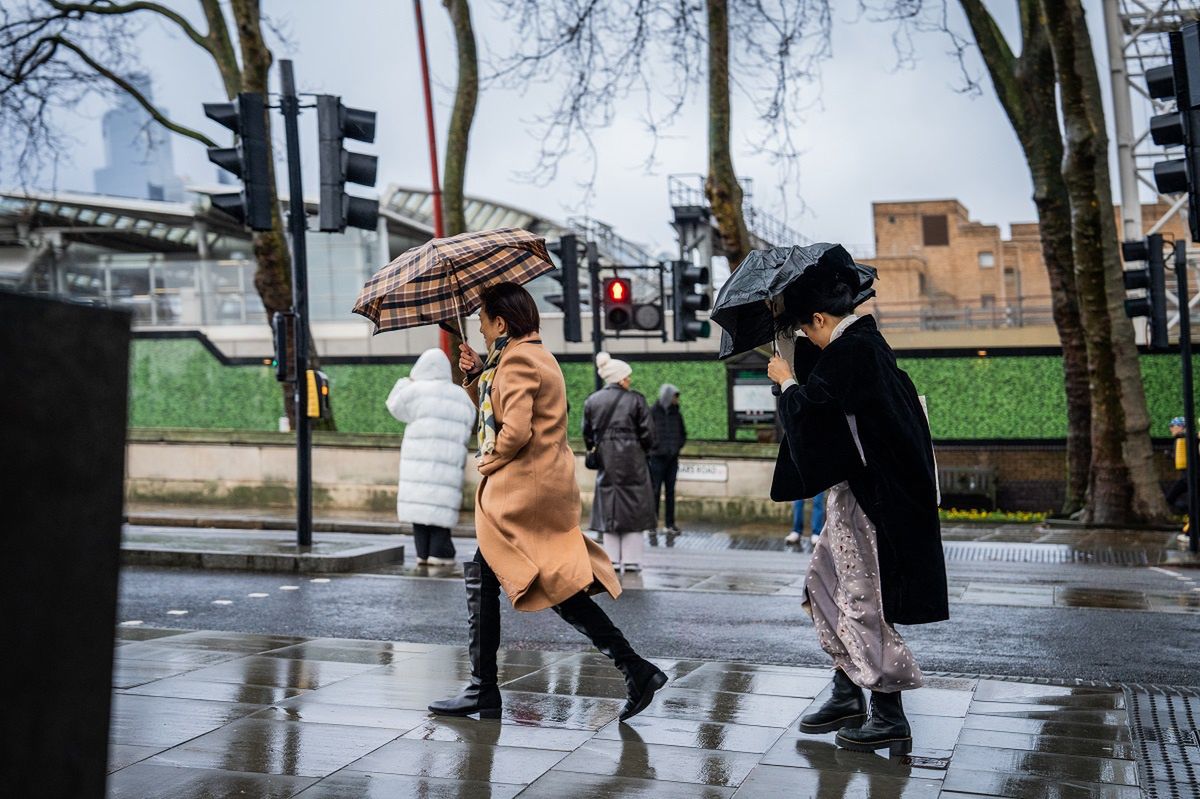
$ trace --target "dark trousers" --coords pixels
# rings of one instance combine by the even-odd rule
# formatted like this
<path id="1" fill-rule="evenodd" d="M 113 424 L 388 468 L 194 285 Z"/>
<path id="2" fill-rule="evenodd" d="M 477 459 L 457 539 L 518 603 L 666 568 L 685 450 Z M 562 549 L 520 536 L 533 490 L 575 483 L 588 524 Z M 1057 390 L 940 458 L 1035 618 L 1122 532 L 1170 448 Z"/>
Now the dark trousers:
<path id="1" fill-rule="evenodd" d="M 1186 474 L 1183 475 L 1170 487 L 1166 493 L 1166 498 L 1169 505 L 1176 513 L 1185 514 L 1189 511 L 1188 502 L 1188 488 Z"/>
<path id="2" fill-rule="evenodd" d="M 679 460 L 678 456 L 649 456 L 649 467 L 655 501 L 657 519 L 661 490 L 665 484 L 666 499 L 664 525 L 668 528 L 675 528 L 675 489 Z"/>
<path id="3" fill-rule="evenodd" d="M 425 559 L 429 557 L 446 558 L 455 558 L 456 551 L 452 542 L 450 528 L 414 523 L 413 530 L 417 559 Z"/>

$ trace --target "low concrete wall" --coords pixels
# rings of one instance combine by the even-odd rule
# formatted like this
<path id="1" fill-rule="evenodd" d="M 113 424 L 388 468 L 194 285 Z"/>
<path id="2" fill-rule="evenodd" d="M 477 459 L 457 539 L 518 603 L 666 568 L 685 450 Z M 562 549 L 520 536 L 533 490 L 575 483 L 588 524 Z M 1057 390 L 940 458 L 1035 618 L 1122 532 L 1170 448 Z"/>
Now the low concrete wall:
<path id="1" fill-rule="evenodd" d="M 126 491 L 130 501 L 217 505 L 250 508 L 290 507 L 294 502 L 295 458 L 294 441 L 289 434 L 215 431 L 133 430 L 128 444 Z M 677 489 L 678 516 L 683 520 L 788 522 L 791 508 L 768 498 L 777 445 L 736 442 L 694 442 L 684 451 Z M 319 510 L 389 511 L 395 506 L 401 436 L 316 434 L 313 457 L 314 505 Z M 942 443 L 935 446 L 939 466 L 984 466 L 997 470 L 997 506 L 1010 511 L 1047 511 L 1061 507 L 1066 472 L 1065 445 L 1059 442 L 1030 443 Z M 1156 465 L 1164 485 L 1175 479 L 1170 442 L 1155 442 Z M 586 510 L 589 506 L 595 477 L 584 467 L 582 452 L 577 451 L 576 473 Z M 464 508 L 471 509 L 478 476 L 471 457 L 465 472 Z"/>
<path id="2" fill-rule="evenodd" d="M 295 444 L 285 435 L 262 433 L 152 433 L 136 430 L 128 446 L 126 488 L 129 501 L 213 505 L 253 508 L 288 507 L 294 502 Z M 677 487 L 677 510 L 682 519 L 765 521 L 787 521 L 790 510 L 768 498 L 774 459 L 771 446 L 740 445 L 751 457 L 706 454 L 683 458 Z M 399 463 L 399 437 L 355 436 L 318 436 L 313 451 L 313 506 L 322 511 L 350 510 L 386 512 L 395 506 Z M 584 467 L 582 453 L 576 453 L 576 473 L 586 510 L 590 505 L 595 475 Z M 470 456 L 465 471 L 464 508 L 471 508 L 479 475 Z"/>

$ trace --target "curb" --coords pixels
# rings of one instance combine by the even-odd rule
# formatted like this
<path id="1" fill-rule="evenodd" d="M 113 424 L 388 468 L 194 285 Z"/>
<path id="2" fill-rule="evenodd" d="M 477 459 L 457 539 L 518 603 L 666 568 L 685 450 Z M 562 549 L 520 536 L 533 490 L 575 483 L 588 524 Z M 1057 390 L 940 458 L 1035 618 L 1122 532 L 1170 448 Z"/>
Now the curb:
<path id="1" fill-rule="evenodd" d="M 144 526 L 257 530 L 282 530 L 293 531 L 297 528 L 295 518 L 267 516 L 201 516 L 178 514 L 131 513 L 123 517 L 126 524 Z M 313 519 L 312 528 L 314 532 L 335 533 L 360 533 L 385 535 L 412 534 L 412 524 L 324 518 Z M 459 524 L 452 527 L 452 536 L 459 538 L 475 538 L 474 525 Z"/>

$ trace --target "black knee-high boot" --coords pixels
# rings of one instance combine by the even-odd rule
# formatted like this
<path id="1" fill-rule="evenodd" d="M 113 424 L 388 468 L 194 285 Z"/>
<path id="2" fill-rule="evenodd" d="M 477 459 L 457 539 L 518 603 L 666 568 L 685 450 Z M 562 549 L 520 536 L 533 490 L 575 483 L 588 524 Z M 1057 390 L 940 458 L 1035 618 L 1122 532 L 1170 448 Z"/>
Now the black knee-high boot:
<path id="1" fill-rule="evenodd" d="M 479 713 L 481 718 L 499 718 L 501 710 L 501 696 L 498 686 L 497 656 L 500 626 L 499 584 L 494 574 L 483 564 L 469 560 L 463 564 L 469 619 L 469 638 L 468 647 L 472 670 L 471 682 L 459 696 L 433 702 L 427 707 L 433 714 L 463 716 Z"/>
<path id="2" fill-rule="evenodd" d="M 581 592 L 553 608 L 558 615 L 586 636 L 601 653 L 611 659 L 624 676 L 627 689 L 627 701 L 619 716 L 622 722 L 643 711 L 650 703 L 656 691 L 667 683 L 667 676 L 653 664 L 638 655 L 604 611 L 585 592 Z"/>
<path id="3" fill-rule="evenodd" d="M 912 749 L 912 736 L 910 727 L 902 707 L 901 691 L 887 693 L 872 691 L 870 706 L 870 719 L 858 729 L 841 729 L 836 736 L 837 745 L 850 750 L 869 752 L 888 747 L 892 757 L 910 753 Z"/>
<path id="4" fill-rule="evenodd" d="M 834 675 L 831 697 L 816 711 L 801 718 L 799 728 L 801 732 L 809 734 L 819 734 L 842 729 L 848 727 L 858 727 L 866 720 L 867 708 L 863 692 L 841 669 L 836 669 Z"/>

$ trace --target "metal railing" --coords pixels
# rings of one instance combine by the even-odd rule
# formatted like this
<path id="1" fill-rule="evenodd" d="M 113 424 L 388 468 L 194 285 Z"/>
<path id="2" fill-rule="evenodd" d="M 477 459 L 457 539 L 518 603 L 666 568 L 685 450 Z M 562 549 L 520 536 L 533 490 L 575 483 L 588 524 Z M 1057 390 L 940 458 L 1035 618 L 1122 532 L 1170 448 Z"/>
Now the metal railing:
<path id="1" fill-rule="evenodd" d="M 1004 304 L 960 303 L 953 306 L 939 306 L 917 303 L 870 303 L 862 308 L 873 314 L 881 328 L 887 330 L 961 330 L 1054 325 L 1050 297 L 1026 297 L 1014 302 Z"/>
<path id="2" fill-rule="evenodd" d="M 758 208 L 752 203 L 753 193 L 753 181 L 749 178 L 739 178 L 743 193 L 743 214 L 748 230 L 757 240 L 758 246 L 786 246 L 811 244 L 812 240 L 800 233 L 772 214 Z M 710 208 L 704 188 L 705 176 L 697 173 L 668 175 L 668 192 L 670 204 L 674 207 L 689 206 Z"/>

